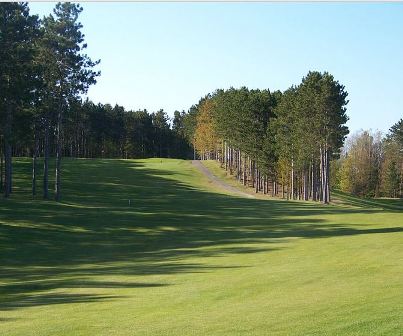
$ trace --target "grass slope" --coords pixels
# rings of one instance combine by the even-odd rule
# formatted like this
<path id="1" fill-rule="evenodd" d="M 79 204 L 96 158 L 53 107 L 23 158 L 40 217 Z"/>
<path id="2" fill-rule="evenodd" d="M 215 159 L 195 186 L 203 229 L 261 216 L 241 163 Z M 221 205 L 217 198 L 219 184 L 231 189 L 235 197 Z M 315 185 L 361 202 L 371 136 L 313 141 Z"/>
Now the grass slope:
<path id="1" fill-rule="evenodd" d="M 403 267 L 403 214 L 399 210 L 365 206 L 324 206 L 312 203 L 240 198 L 220 193 L 189 162 L 178 160 L 66 160 L 63 173 L 63 203 L 30 199 L 24 187 L 29 186 L 29 160 L 20 160 L 16 166 L 16 190 L 12 199 L 0 201 L 0 335 L 401 335 L 403 323 Z"/>

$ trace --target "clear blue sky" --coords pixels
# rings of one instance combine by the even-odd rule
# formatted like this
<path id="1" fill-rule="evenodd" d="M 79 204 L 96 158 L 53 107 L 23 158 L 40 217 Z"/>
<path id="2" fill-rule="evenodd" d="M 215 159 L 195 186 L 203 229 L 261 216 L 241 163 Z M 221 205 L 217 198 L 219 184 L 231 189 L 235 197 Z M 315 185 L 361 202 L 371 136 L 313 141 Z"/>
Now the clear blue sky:
<path id="1" fill-rule="evenodd" d="M 403 116 L 403 3 L 127 3 L 93 3 L 82 3 L 84 10 L 80 18 L 88 45 L 88 54 L 94 59 L 101 58 L 100 70 L 102 74 L 95 86 L 91 88 L 88 95 L 95 102 L 123 105 L 127 109 L 146 109 L 153 111 L 162 108 L 172 116 L 174 110 L 186 110 L 202 96 L 218 88 L 239 87 L 279 89 L 283 90 L 294 84 L 298 84 L 309 70 L 328 71 L 345 86 L 349 94 L 348 114 L 350 130 L 369 129 L 386 131 Z M 31 3 L 31 12 L 42 16 L 51 12 L 54 3 Z"/>

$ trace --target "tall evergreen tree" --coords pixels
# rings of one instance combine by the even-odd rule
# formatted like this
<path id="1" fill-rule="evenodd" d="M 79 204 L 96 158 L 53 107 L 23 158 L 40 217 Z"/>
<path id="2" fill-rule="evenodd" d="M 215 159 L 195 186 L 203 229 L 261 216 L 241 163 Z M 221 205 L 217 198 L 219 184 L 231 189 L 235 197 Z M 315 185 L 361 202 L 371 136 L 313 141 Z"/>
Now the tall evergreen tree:
<path id="1" fill-rule="evenodd" d="M 87 46 L 84 42 L 84 36 L 81 31 L 82 25 L 78 21 L 78 16 L 82 12 L 82 8 L 78 4 L 66 3 L 58 3 L 54 10 L 54 14 L 44 18 L 44 33 L 42 47 L 42 51 L 47 57 L 47 63 L 45 79 L 48 97 L 54 97 L 53 106 L 55 112 L 56 148 L 55 191 L 55 198 L 58 202 L 61 197 L 61 169 L 63 121 L 64 114 L 70 107 L 69 101 L 81 94 L 86 93 L 90 85 L 96 83 L 96 78 L 100 73 L 92 70 L 100 61 L 93 62 L 87 55 L 82 52 Z"/>
<path id="2" fill-rule="evenodd" d="M 0 108 L 4 147 L 5 166 L 4 187 L 4 193 L 5 197 L 9 196 L 12 190 L 12 145 L 15 140 L 13 137 L 13 126 L 16 122 L 17 114 L 23 110 L 29 103 L 31 95 L 35 88 L 35 74 L 32 59 L 33 61 L 35 51 L 34 44 L 38 34 L 38 17 L 29 15 L 29 9 L 27 3 L 15 3 L 0 3 Z"/>

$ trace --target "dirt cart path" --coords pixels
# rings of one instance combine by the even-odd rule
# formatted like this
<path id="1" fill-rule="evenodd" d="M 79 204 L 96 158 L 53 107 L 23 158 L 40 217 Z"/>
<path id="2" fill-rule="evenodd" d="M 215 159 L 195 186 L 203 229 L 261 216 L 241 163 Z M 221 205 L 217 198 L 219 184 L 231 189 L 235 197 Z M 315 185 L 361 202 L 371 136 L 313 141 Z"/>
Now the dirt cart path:
<path id="1" fill-rule="evenodd" d="M 192 164 L 210 180 L 216 185 L 231 193 L 239 195 L 243 197 L 251 198 L 255 198 L 254 196 L 241 191 L 234 187 L 226 183 L 220 179 L 216 176 L 212 174 L 212 172 L 201 163 L 200 160 L 192 160 Z"/>

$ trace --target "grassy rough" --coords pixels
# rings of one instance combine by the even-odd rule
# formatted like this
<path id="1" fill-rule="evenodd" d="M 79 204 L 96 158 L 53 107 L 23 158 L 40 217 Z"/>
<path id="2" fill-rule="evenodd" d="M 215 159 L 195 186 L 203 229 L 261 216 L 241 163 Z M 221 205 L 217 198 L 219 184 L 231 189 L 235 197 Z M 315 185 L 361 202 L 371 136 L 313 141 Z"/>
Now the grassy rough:
<path id="1" fill-rule="evenodd" d="M 30 199 L 28 193 L 30 164 L 28 160 L 18 160 L 15 171 L 15 192 L 11 200 L 0 199 L 0 335 L 401 335 L 403 323 L 403 266 L 403 216 L 401 204 L 384 200 L 368 204 L 356 199 L 345 200 L 344 204 L 327 206 L 306 202 L 294 202 L 240 198 L 221 193 L 187 161 L 162 159 L 136 160 L 66 160 L 63 164 L 63 203 Z"/>

